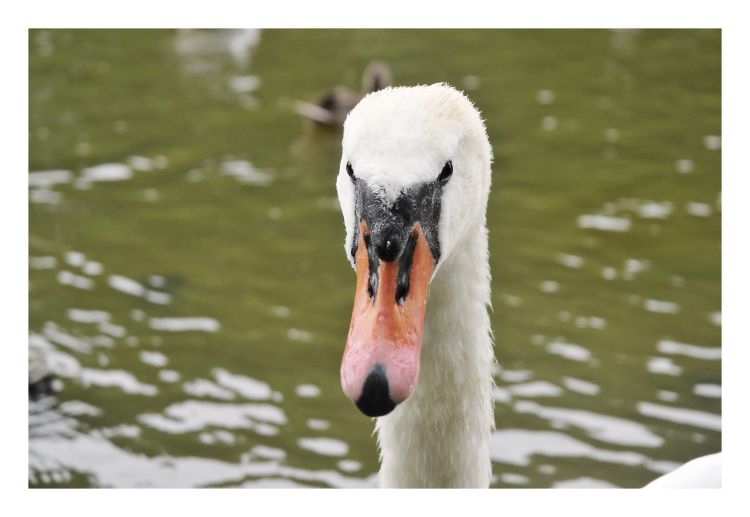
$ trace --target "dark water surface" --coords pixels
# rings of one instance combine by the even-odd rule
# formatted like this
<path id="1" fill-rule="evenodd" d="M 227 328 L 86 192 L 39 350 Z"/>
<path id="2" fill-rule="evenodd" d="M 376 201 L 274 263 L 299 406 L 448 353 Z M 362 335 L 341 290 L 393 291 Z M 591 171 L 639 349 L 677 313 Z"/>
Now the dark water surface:
<path id="1" fill-rule="evenodd" d="M 636 487 L 689 459 L 721 448 L 720 31 L 39 31 L 30 31 L 29 336 L 32 357 L 43 357 L 60 380 L 59 394 L 30 403 L 30 486 L 374 486 L 378 460 L 371 425 L 340 392 L 338 368 L 351 311 L 354 276 L 343 253 L 344 230 L 333 184 L 340 156 L 340 131 L 311 131 L 292 110 L 295 99 L 309 99 L 337 83 L 358 87 L 361 71 L 371 58 L 387 60 L 399 85 L 448 81 L 467 92 L 484 114 L 495 153 L 494 182 L 488 213 L 497 358 L 496 425 L 492 446 L 495 487 Z"/>

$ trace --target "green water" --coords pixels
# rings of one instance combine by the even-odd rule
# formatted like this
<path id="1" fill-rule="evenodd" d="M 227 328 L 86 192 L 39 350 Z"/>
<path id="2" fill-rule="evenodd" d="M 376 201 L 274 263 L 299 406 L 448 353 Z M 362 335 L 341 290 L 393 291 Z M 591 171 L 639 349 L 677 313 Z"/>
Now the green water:
<path id="1" fill-rule="evenodd" d="M 720 31 L 328 31 L 30 31 L 29 208 L 29 330 L 31 351 L 42 356 L 60 380 L 57 395 L 29 403 L 29 485 L 35 486 L 373 486 L 378 466 L 372 424 L 340 392 L 338 369 L 351 309 L 354 277 L 343 252 L 344 230 L 333 187 L 340 157 L 340 131 L 311 129 L 293 111 L 295 99 L 309 100 L 338 83 L 357 88 L 363 68 L 373 58 L 388 61 L 397 85 L 446 81 L 466 91 L 483 113 L 494 150 L 494 177 L 488 212 L 493 283 L 493 324 L 498 362 L 493 450 L 494 487 L 639 486 L 691 458 L 721 449 L 721 270 Z"/>

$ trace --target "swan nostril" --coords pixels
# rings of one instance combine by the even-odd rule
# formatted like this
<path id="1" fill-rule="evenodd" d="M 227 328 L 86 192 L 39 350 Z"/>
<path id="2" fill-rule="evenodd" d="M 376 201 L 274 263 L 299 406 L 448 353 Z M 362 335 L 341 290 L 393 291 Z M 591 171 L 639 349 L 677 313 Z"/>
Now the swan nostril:
<path id="1" fill-rule="evenodd" d="M 359 410 L 367 416 L 372 417 L 377 417 L 385 415 L 391 412 L 396 407 L 390 397 L 388 380 L 384 368 L 380 363 L 376 363 L 370 370 L 364 383 L 361 396 L 355 403 Z"/>
<path id="2" fill-rule="evenodd" d="M 379 258 L 387 262 L 393 261 L 397 259 L 401 251 L 401 244 L 398 237 L 389 232 L 390 234 L 386 237 L 382 237 L 375 241 L 375 250 Z"/>

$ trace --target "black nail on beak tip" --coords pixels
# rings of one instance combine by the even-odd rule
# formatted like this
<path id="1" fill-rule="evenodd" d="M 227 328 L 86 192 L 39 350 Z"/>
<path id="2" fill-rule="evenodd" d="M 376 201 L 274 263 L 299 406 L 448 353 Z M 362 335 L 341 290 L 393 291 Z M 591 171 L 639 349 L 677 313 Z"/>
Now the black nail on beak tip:
<path id="1" fill-rule="evenodd" d="M 376 417 L 383 416 L 391 412 L 395 408 L 395 404 L 390 400 L 388 381 L 384 369 L 380 363 L 376 363 L 369 372 L 364 384 L 361 396 L 356 402 L 356 405 L 361 412 L 370 417 Z"/>

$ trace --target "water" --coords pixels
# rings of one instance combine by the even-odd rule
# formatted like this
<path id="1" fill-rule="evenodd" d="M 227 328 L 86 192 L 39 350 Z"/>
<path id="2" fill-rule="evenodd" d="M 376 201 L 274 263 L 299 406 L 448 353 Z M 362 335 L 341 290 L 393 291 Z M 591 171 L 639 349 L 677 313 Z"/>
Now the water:
<path id="1" fill-rule="evenodd" d="M 495 177 L 488 213 L 493 281 L 493 329 L 500 368 L 495 391 L 497 429 L 492 438 L 493 487 L 636 487 L 689 459 L 721 449 L 721 243 L 720 32 L 712 31 L 30 31 L 29 338 L 32 356 L 43 356 L 59 379 L 57 395 L 29 403 L 29 486 L 275 486 L 373 487 L 378 466 L 372 426 L 340 392 L 338 369 L 351 309 L 354 280 L 342 247 L 344 232 L 333 185 L 340 154 L 340 131 L 308 128 L 293 112 L 294 100 L 308 100 L 338 83 L 357 87 L 362 68 L 374 57 L 387 60 L 399 85 L 448 81 L 466 90 L 485 116 L 495 155 Z"/>

